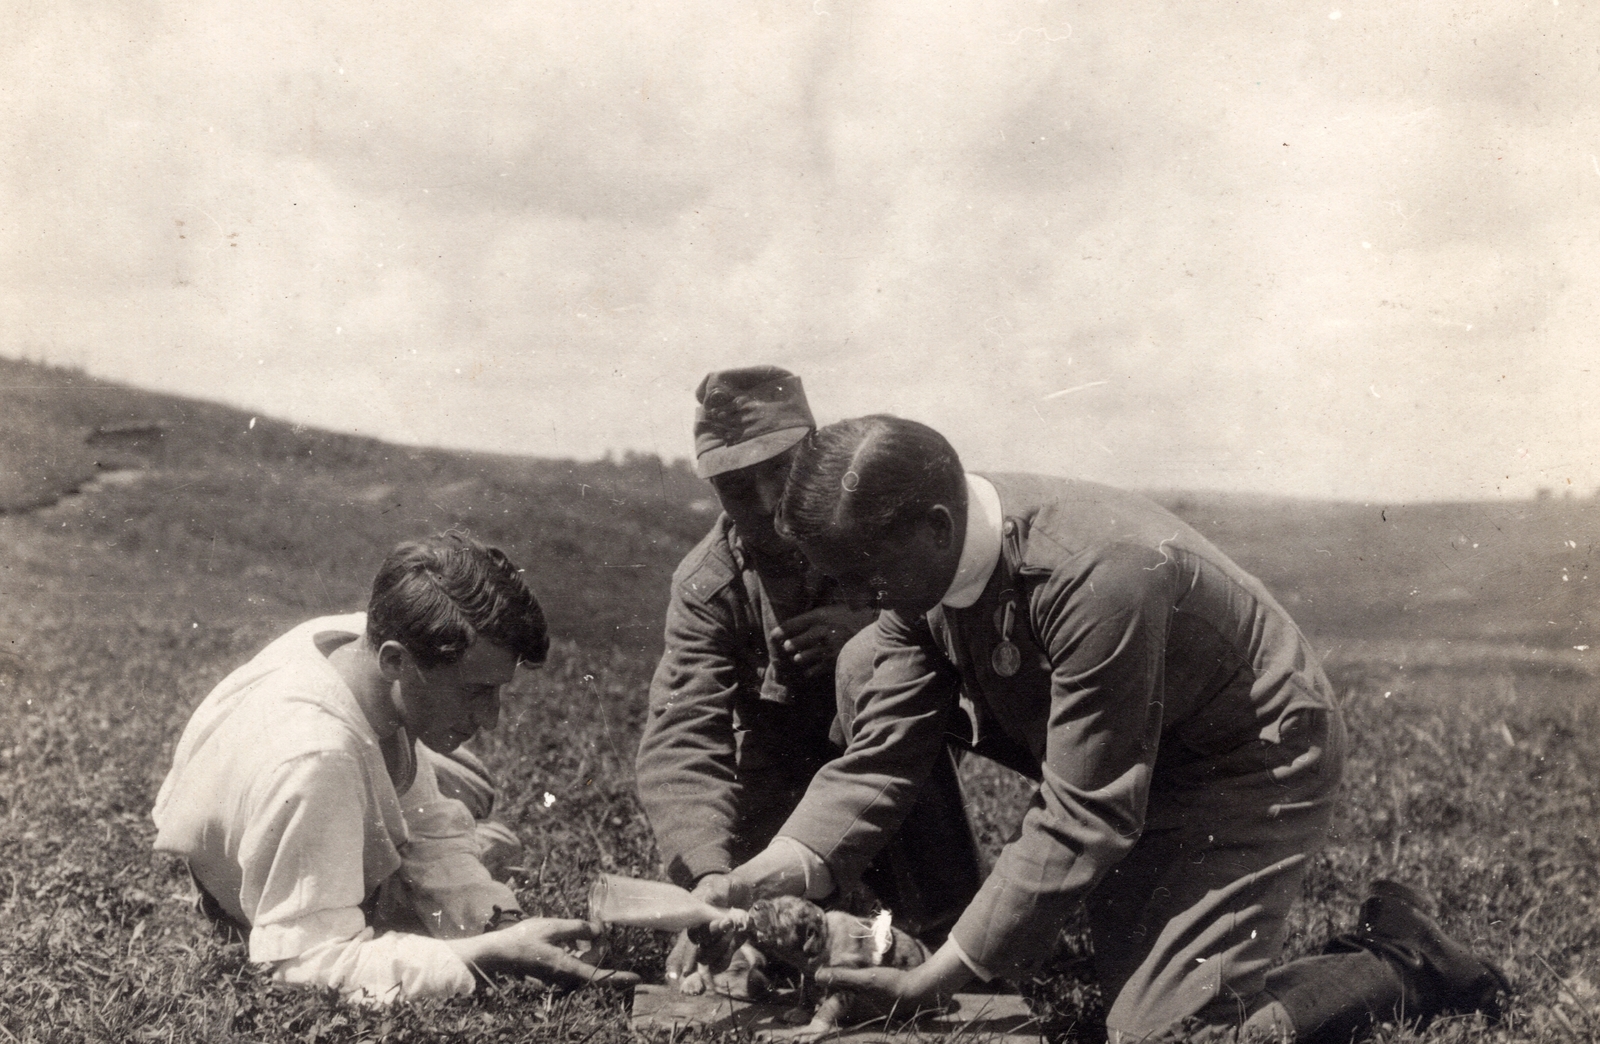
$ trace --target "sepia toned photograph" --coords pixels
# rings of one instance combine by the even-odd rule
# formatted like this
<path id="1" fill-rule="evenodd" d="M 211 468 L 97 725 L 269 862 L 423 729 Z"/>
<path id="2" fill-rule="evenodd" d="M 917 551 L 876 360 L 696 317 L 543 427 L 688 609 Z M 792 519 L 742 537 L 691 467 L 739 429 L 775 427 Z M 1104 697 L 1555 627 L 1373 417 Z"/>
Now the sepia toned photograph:
<path id="1" fill-rule="evenodd" d="M 1075 0 L 434 4 L 16 1 L 0 49 L 0 1041 L 882 1042 L 1530 1044 L 1600 1039 L 1600 65 L 1600 11 L 1578 0 L 1089 5 Z"/>

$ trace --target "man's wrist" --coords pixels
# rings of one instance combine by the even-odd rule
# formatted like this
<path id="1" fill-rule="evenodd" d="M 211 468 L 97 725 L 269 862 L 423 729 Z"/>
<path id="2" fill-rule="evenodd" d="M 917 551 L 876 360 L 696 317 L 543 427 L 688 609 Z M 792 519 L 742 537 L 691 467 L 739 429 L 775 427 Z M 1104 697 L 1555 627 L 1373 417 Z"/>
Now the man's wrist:
<path id="1" fill-rule="evenodd" d="M 945 1002 L 975 977 L 975 971 L 960 946 L 952 940 L 948 940 L 925 963 L 911 972 L 912 992 L 924 1002 Z"/>
<path id="2" fill-rule="evenodd" d="M 708 886 L 708 890 L 703 892 L 697 891 L 699 895 L 715 905 L 737 908 L 747 908 L 753 900 L 754 895 L 749 882 L 739 877 L 733 870 L 701 878 L 703 882 L 710 878 L 716 878 L 715 886 Z"/>
<path id="3" fill-rule="evenodd" d="M 487 975 L 502 970 L 506 957 L 502 949 L 503 941 L 493 931 L 478 935 L 446 940 L 442 940 L 457 957 L 464 962 L 477 982 L 487 981 Z"/>

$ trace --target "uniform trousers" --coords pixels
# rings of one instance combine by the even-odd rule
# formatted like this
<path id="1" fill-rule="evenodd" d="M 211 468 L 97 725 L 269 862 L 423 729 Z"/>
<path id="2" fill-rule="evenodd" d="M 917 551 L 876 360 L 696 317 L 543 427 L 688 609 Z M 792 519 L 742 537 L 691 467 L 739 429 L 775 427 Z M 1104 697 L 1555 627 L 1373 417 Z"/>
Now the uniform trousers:
<path id="1" fill-rule="evenodd" d="M 1211 757 L 1174 758 L 1178 767 L 1164 774 L 1159 763 L 1145 829 L 1129 853 L 1106 871 L 1085 899 L 1098 978 L 1109 1002 L 1107 1025 L 1113 1043 L 1153 1040 L 1188 1029 L 1239 1027 L 1274 1000 L 1267 969 L 1281 957 L 1289 908 L 1299 892 L 1310 855 L 1324 844 L 1347 745 L 1344 726 L 1336 708 L 1291 711 L 1272 736 Z M 855 715 L 855 702 L 870 674 L 871 644 L 857 636 L 840 656 L 838 727 L 846 741 Z M 1310 971 L 1308 962 L 1296 962 L 1271 974 L 1282 987 Z"/>

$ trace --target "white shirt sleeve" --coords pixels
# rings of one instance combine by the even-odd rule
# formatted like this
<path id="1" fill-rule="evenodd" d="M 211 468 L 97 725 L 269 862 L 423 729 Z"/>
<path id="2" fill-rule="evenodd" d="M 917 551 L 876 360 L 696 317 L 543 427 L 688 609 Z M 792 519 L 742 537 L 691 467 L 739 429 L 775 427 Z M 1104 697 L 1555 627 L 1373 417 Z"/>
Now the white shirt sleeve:
<path id="1" fill-rule="evenodd" d="M 820 900 L 828 897 L 834 892 L 834 883 L 831 871 L 822 857 L 797 839 L 783 835 L 777 835 L 769 846 L 768 852 L 787 851 L 791 865 L 797 867 L 804 880 L 803 899 Z"/>
<path id="2" fill-rule="evenodd" d="M 414 934 L 394 932 L 378 935 L 366 927 L 357 936 L 317 943 L 296 958 L 275 963 L 271 977 L 287 983 L 336 986 L 349 1002 L 379 1004 L 430 997 L 447 997 L 472 993 L 475 984 L 472 972 L 445 941 Z"/>
<path id="3" fill-rule="evenodd" d="M 240 843 L 241 905 L 252 926 L 249 948 L 251 962 L 270 964 L 275 980 L 333 986 L 349 998 L 383 1002 L 472 992 L 475 983 L 469 968 L 444 941 L 400 933 L 374 934 L 364 916 L 366 816 L 361 796 L 367 790 L 360 763 L 342 751 L 300 756 L 284 764 L 250 796 L 252 809 Z"/>
<path id="4" fill-rule="evenodd" d="M 521 909 L 515 895 L 507 885 L 493 879 L 480 861 L 481 848 L 474 818 L 461 801 L 445 797 L 439 789 L 432 760 L 418 747 L 416 780 L 400 799 L 411 841 L 402 850 L 401 874 L 417 916 L 438 938 L 457 938 L 481 934 L 496 909 Z"/>
<path id="5" fill-rule="evenodd" d="M 976 962 L 960 945 L 953 937 L 947 939 L 947 943 L 970 971 L 983 982 L 989 982 L 996 978 L 995 974 Z"/>

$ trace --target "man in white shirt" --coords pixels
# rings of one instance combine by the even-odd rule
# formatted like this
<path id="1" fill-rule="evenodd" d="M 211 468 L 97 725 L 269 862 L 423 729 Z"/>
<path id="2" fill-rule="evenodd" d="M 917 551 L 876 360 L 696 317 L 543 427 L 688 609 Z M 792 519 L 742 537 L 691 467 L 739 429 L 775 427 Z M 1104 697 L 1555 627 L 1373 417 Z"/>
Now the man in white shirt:
<path id="1" fill-rule="evenodd" d="M 542 611 L 514 565 L 500 551 L 454 531 L 399 545 L 382 563 L 366 613 L 317 618 L 293 629 L 223 680 L 193 713 L 152 812 L 159 830 L 155 848 L 186 859 L 209 915 L 248 931 L 249 957 L 280 981 L 337 987 L 349 999 L 380 1002 L 471 993 L 483 974 L 503 969 L 558 981 L 633 984 L 634 975 L 601 971 L 575 958 L 565 946 L 593 935 L 593 927 L 581 921 L 525 918 L 511 889 L 491 877 L 482 860 L 486 848 L 468 806 L 440 792 L 442 767 L 455 794 L 462 774 L 446 756 L 499 717 L 499 692 L 520 665 L 542 663 L 549 645 Z"/>

